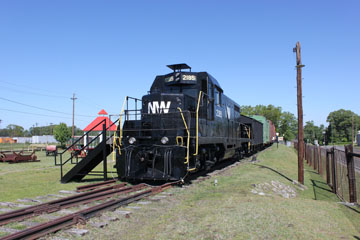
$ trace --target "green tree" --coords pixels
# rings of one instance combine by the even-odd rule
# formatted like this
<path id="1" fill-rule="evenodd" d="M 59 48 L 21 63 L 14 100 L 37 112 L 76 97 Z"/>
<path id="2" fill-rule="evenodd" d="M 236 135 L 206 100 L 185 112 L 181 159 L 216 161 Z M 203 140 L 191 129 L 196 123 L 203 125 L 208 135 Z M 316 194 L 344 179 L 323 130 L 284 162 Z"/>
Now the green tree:
<path id="1" fill-rule="evenodd" d="M 18 125 L 12 124 L 11 124 L 7 126 L 8 132 L 10 137 L 19 137 L 24 135 L 24 128 Z"/>
<path id="2" fill-rule="evenodd" d="M 24 130 L 24 137 L 31 137 L 30 131 L 28 130 Z"/>
<path id="3" fill-rule="evenodd" d="M 255 114 L 254 108 L 252 106 L 248 105 L 242 105 L 240 109 L 241 109 L 241 114 L 246 116 L 250 116 Z"/>
<path id="4" fill-rule="evenodd" d="M 70 139 L 72 135 L 71 131 L 67 126 L 65 123 L 60 123 L 60 124 L 55 126 L 54 129 L 54 135 L 55 139 L 63 145 Z"/>
<path id="5" fill-rule="evenodd" d="M 35 136 L 40 135 L 40 128 L 39 127 L 35 127 L 33 124 L 33 127 L 30 127 L 29 131 L 31 135 L 31 136 Z"/>
<path id="6" fill-rule="evenodd" d="M 36 127 L 34 126 L 29 129 L 30 134 L 34 136 L 35 135 L 53 135 L 53 128 L 57 125 L 50 125 L 48 126 L 36 126 Z"/>
<path id="7" fill-rule="evenodd" d="M 279 128 L 280 124 L 281 113 L 282 111 L 281 107 L 276 107 L 270 104 L 271 105 L 266 106 L 264 110 L 263 115 L 264 116 L 269 120 L 271 120 L 277 130 Z"/>
<path id="8" fill-rule="evenodd" d="M 84 134 L 84 131 L 81 129 L 75 126 L 74 127 L 74 135 L 76 136 L 80 136 Z M 72 131 L 72 126 L 69 126 L 70 131 Z"/>
<path id="9" fill-rule="evenodd" d="M 248 116 L 255 115 L 261 115 L 266 117 L 267 119 L 272 121 L 275 127 L 277 132 L 279 132 L 280 136 L 284 136 L 285 140 L 291 140 L 295 138 L 297 134 L 297 120 L 293 113 L 287 112 L 282 112 L 282 107 L 276 107 L 270 104 L 268 106 L 262 105 L 257 105 L 254 107 L 247 105 L 241 106 L 241 114 Z"/>
<path id="10" fill-rule="evenodd" d="M 313 121 L 307 121 L 304 127 L 304 138 L 305 142 L 312 143 L 314 143 L 315 140 L 318 140 L 319 143 L 323 143 L 324 137 L 324 125 L 316 126 Z"/>
<path id="11" fill-rule="evenodd" d="M 279 128 L 280 124 L 281 111 L 282 111 L 281 107 L 276 107 L 270 104 L 268 106 L 262 105 L 257 105 L 254 107 L 247 105 L 241 106 L 241 114 L 248 116 L 255 115 L 260 115 L 266 117 L 266 119 L 271 120 L 274 125 L 276 129 Z"/>
<path id="12" fill-rule="evenodd" d="M 289 112 L 283 112 L 282 114 L 281 112 L 279 128 L 276 130 L 278 131 L 280 136 L 284 136 L 284 140 L 287 141 L 292 140 L 296 137 L 297 133 L 298 123 L 297 125 L 297 120 L 294 114 L 293 114 Z"/>
<path id="13" fill-rule="evenodd" d="M 10 136 L 9 131 L 8 129 L 4 128 L 5 129 L 0 129 L 0 137 L 6 137 Z"/>
<path id="14" fill-rule="evenodd" d="M 359 115 L 356 114 L 349 110 L 339 109 L 341 110 L 334 111 L 329 114 L 326 121 L 329 123 L 326 133 L 329 140 L 334 143 L 335 142 L 351 142 L 352 130 L 352 122 L 354 122 L 354 132 L 360 125 L 360 119 Z"/>

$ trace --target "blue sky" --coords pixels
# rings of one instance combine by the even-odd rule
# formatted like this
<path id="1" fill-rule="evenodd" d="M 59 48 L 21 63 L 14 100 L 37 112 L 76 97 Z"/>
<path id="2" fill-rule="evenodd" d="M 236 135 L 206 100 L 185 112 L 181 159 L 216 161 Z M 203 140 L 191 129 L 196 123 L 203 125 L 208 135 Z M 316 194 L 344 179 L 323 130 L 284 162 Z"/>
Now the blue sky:
<path id="1" fill-rule="evenodd" d="M 217 79 L 227 95 L 241 105 L 272 104 L 297 115 L 295 54 L 291 52 L 297 41 L 301 42 L 303 69 L 303 104 L 305 121 L 314 120 L 316 124 L 326 124 L 326 117 L 332 111 L 343 108 L 360 114 L 358 99 L 359 79 L 360 1 L 215 1 L 211 0 L 183 1 L 158 0 L 150 1 L 71 1 L 1 0 L 0 5 L 0 108 L 1 129 L 12 123 L 28 128 L 32 126 L 63 122 L 71 124 L 72 103 L 70 99 L 73 93 L 77 95 L 75 124 L 83 129 L 103 107 L 110 114 L 119 114 L 125 95 L 141 98 L 149 89 L 155 76 L 168 73 L 167 64 L 188 63 L 194 71 L 207 71 Z"/>

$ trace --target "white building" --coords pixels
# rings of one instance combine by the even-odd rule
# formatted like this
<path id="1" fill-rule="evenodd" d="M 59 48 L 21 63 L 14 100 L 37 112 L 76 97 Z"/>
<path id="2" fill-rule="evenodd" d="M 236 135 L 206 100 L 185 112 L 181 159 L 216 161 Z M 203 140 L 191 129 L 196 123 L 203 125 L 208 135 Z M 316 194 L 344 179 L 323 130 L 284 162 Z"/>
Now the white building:
<path id="1" fill-rule="evenodd" d="M 32 138 L 31 143 L 34 144 L 53 143 L 57 143 L 57 142 L 53 135 L 44 135 L 42 136 L 32 136 Z"/>
<path id="2" fill-rule="evenodd" d="M 17 143 L 31 143 L 32 141 L 32 137 L 13 137 L 13 138 L 16 142 Z"/>

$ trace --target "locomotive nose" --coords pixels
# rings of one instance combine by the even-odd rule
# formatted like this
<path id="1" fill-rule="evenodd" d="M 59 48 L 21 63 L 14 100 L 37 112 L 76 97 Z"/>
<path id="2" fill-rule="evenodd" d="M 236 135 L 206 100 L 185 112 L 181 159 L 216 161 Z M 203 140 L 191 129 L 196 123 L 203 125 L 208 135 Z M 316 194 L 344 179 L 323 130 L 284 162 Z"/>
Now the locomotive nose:
<path id="1" fill-rule="evenodd" d="M 156 92 L 143 96 L 142 101 L 142 108 L 134 110 L 142 113 L 135 116 L 131 116 L 132 110 L 125 112 L 126 117 L 123 134 L 124 138 L 122 154 L 118 154 L 117 166 L 118 174 L 128 179 L 155 180 L 180 180 L 186 173 L 185 159 L 190 140 L 188 141 L 189 130 L 187 124 L 190 125 L 191 117 L 189 109 L 184 107 L 193 104 L 183 93 L 160 93 Z M 129 142 L 132 138 L 137 140 Z"/>

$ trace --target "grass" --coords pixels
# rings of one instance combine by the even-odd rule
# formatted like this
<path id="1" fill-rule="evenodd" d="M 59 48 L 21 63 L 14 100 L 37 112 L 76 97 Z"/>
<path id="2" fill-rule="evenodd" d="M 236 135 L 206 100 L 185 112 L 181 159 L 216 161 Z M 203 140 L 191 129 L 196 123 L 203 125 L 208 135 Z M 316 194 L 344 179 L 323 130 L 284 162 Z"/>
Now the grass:
<path id="1" fill-rule="evenodd" d="M 123 239 L 353 239 L 360 236 L 360 216 L 357 209 L 352 210 L 338 203 L 337 197 L 331 192 L 322 178 L 307 167 L 305 173 L 305 185 L 309 188 L 304 191 L 297 190 L 297 198 L 286 199 L 277 195 L 262 196 L 251 193 L 254 184 L 269 182 L 275 180 L 293 187 L 289 179 L 297 179 L 297 157 L 294 149 L 279 144 L 279 149 L 274 146 L 258 155 L 259 162 L 241 164 L 209 179 L 185 188 L 175 188 L 168 190 L 175 195 L 158 202 L 143 206 L 141 210 L 137 210 L 130 218 L 111 223 L 104 229 L 97 229 L 87 225 L 86 227 L 91 232 L 83 238 L 90 239 L 114 239 L 114 236 L 119 236 Z M 218 181 L 217 187 L 214 184 L 215 177 Z M 63 233 L 62 233 L 64 237 L 72 237 Z M 105 213 L 110 215 L 115 213 Z"/>
<path id="2" fill-rule="evenodd" d="M 77 186 L 87 184 L 86 182 L 78 183 L 74 182 L 66 184 L 60 184 L 60 166 L 54 166 L 54 156 L 46 156 L 44 151 L 36 151 L 37 158 L 41 162 L 28 162 L 13 164 L 0 162 L 0 201 L 15 201 L 22 198 L 30 198 L 50 194 L 57 194 L 59 190 L 74 190 Z M 112 170 L 111 156 L 108 157 L 108 171 Z M 64 173 L 75 165 L 68 164 L 64 168 Z M 89 177 L 85 177 L 85 181 L 89 181 L 94 182 L 94 176 Z M 101 164 L 94 170 L 101 171 L 102 169 L 102 164 Z M 70 155 L 66 153 L 63 159 L 67 159 Z M 102 177 L 98 177 L 97 181 L 102 181 Z M 114 174 L 115 178 L 116 174 Z"/>
<path id="3" fill-rule="evenodd" d="M 30 144 L 28 143 L 0 143 L 0 151 L 15 150 L 27 150 L 29 148 Z"/>

